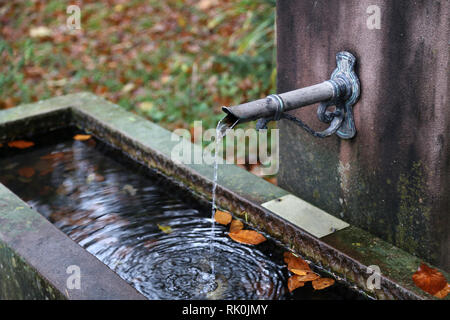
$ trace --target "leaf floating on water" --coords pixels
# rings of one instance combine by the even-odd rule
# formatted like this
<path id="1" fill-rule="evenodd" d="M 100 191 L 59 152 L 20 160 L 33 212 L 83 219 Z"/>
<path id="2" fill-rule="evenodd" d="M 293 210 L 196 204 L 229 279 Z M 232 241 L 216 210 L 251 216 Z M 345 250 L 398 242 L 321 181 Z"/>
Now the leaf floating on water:
<path id="1" fill-rule="evenodd" d="M 92 173 L 88 175 L 86 179 L 86 183 L 90 183 L 94 181 L 95 179 L 95 173 Z"/>
<path id="2" fill-rule="evenodd" d="M 233 233 L 243 229 L 244 227 L 244 225 L 242 221 L 235 219 L 231 222 L 229 233 Z"/>
<path id="3" fill-rule="evenodd" d="M 292 276 L 288 279 L 288 286 L 289 292 L 291 292 L 300 287 L 303 287 L 305 284 L 305 282 L 299 280 L 299 277 L 296 275 Z"/>
<path id="4" fill-rule="evenodd" d="M 21 140 L 18 140 L 14 141 L 8 142 L 8 146 L 12 148 L 25 149 L 31 147 L 35 145 L 34 142 L 30 141 Z"/>
<path id="5" fill-rule="evenodd" d="M 90 135 L 78 134 L 74 136 L 73 139 L 79 141 L 85 141 L 91 139 L 92 136 Z"/>
<path id="6" fill-rule="evenodd" d="M 322 278 L 312 281 L 312 285 L 315 290 L 322 290 L 333 285 L 335 282 L 335 280 L 330 278 Z"/>
<path id="7" fill-rule="evenodd" d="M 35 175 L 35 170 L 33 168 L 29 167 L 23 167 L 18 170 L 18 173 L 21 177 L 30 178 Z"/>
<path id="8" fill-rule="evenodd" d="M 51 153 L 40 157 L 40 159 L 45 160 L 58 160 L 64 158 L 65 155 L 64 152 L 54 152 L 56 153 Z"/>
<path id="9" fill-rule="evenodd" d="M 428 267 L 426 264 L 422 263 L 418 269 L 413 275 L 412 278 L 416 286 L 430 294 L 434 295 L 444 289 L 448 285 L 446 280 L 442 273 L 435 269 Z"/>
<path id="10" fill-rule="evenodd" d="M 256 245 L 266 241 L 266 238 L 261 234 L 255 231 L 251 230 L 239 230 L 239 231 L 231 233 L 228 234 L 230 238 L 237 242 L 239 242 L 245 244 Z"/>
<path id="11" fill-rule="evenodd" d="M 124 184 L 123 191 L 124 191 L 131 195 L 131 196 L 135 196 L 137 192 L 137 189 L 132 186 L 133 185 L 126 184 L 125 186 Z"/>
<path id="12" fill-rule="evenodd" d="M 228 225 L 232 220 L 232 216 L 230 213 L 218 210 L 215 213 L 214 218 L 217 223 L 224 225 Z"/>
<path id="13" fill-rule="evenodd" d="M 447 284 L 443 289 L 439 291 L 435 294 L 433 295 L 436 297 L 442 299 L 446 298 L 446 297 L 450 291 L 450 285 L 448 282 Z"/>
<path id="14" fill-rule="evenodd" d="M 307 262 L 301 258 L 294 255 L 293 253 L 289 252 L 284 252 L 284 262 L 287 264 L 288 270 L 292 271 L 294 269 L 296 270 L 311 271 L 311 270 Z"/>
<path id="15" fill-rule="evenodd" d="M 158 228 L 163 232 L 167 234 L 169 234 L 173 231 L 171 227 L 170 226 L 166 226 L 158 224 L 157 223 Z"/>
<path id="16" fill-rule="evenodd" d="M 91 173 L 87 176 L 86 181 L 87 183 L 91 183 L 95 181 L 97 182 L 101 182 L 105 180 L 105 177 L 101 175 L 95 173 Z"/>

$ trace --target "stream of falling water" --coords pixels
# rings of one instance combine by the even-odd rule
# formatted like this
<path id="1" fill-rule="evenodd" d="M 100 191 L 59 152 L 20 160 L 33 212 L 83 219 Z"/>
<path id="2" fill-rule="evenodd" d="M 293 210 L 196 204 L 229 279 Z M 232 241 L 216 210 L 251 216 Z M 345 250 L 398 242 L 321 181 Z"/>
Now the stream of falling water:
<path id="1" fill-rule="evenodd" d="M 215 221 L 214 217 L 217 209 L 216 204 L 216 193 L 218 177 L 219 149 L 220 151 L 220 145 L 224 137 L 225 137 L 229 130 L 233 129 L 237 125 L 238 121 L 237 120 L 231 121 L 229 115 L 219 121 L 216 128 L 215 148 L 214 155 L 214 171 L 213 180 L 212 197 L 211 224 L 210 241 L 211 273 L 213 276 L 215 275 L 214 260 L 212 259 L 214 255 L 214 239 Z"/>

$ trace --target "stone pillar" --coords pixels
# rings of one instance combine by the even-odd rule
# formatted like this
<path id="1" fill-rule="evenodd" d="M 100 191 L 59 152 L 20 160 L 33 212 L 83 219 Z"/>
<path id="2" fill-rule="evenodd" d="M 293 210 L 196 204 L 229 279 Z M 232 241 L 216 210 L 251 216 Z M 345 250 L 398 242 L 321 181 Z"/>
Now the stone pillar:
<path id="1" fill-rule="evenodd" d="M 280 122 L 280 163 L 279 182 L 280 186 L 336 216 L 366 230 L 427 261 L 449 271 L 450 160 L 449 51 L 449 0 L 424 0 L 410 1 L 376 0 L 278 0 L 277 5 L 278 93 L 314 84 L 328 79 L 335 67 L 335 54 L 346 49 L 358 58 L 357 72 L 361 82 L 361 98 L 354 108 L 357 136 L 348 142 L 334 136 L 326 139 L 317 139 L 285 119 Z M 315 129 L 322 129 L 326 127 L 317 120 L 316 107 L 308 107 L 292 112 Z M 375 23 L 379 7 L 380 24 Z"/>

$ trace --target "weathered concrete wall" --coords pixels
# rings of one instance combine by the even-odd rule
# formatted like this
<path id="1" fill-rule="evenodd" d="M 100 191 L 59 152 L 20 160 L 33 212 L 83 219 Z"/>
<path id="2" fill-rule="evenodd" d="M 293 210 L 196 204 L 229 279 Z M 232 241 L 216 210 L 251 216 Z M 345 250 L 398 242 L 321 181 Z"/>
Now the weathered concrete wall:
<path id="1" fill-rule="evenodd" d="M 449 68 L 449 45 L 450 33 L 448 0 L 400 1 L 385 0 L 279 0 L 277 5 L 278 69 L 278 89 L 279 93 L 327 80 L 335 67 L 335 53 L 344 50 L 352 52 L 358 59 L 357 71 L 362 83 L 362 97 L 355 108 L 355 118 L 358 134 L 352 141 L 343 141 L 333 137 L 323 140 L 311 136 L 286 120 L 280 122 L 280 186 L 329 212 L 445 269 L 450 270 L 449 248 L 450 151 Z M 381 29 L 370 30 L 367 26 L 367 8 L 376 4 L 381 10 Z M 316 118 L 316 108 L 311 107 L 293 113 L 317 129 L 325 127 Z"/>
<path id="2" fill-rule="evenodd" d="M 65 299 L 65 297 L 47 281 L 10 249 L 7 246 L 0 242 L 0 300 L 46 300 Z"/>

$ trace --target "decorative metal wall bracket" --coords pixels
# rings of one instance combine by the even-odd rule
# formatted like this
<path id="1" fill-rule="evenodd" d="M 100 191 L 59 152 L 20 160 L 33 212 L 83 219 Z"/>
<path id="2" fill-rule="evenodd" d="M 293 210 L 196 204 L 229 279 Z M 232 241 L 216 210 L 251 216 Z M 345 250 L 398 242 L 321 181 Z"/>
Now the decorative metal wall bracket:
<path id="1" fill-rule="evenodd" d="M 267 123 L 271 121 L 277 121 L 281 119 L 286 119 L 292 121 L 299 126 L 314 136 L 321 138 L 327 137 L 335 134 L 343 139 L 352 139 L 356 134 L 356 129 L 353 116 L 353 107 L 359 98 L 360 94 L 360 83 L 355 71 L 356 58 L 350 52 L 339 52 L 336 57 L 337 67 L 331 76 L 330 80 L 308 87 L 280 94 L 271 95 L 266 98 L 246 103 L 232 107 L 223 107 L 223 111 L 230 117 L 229 122 L 238 123 L 257 120 L 257 129 L 262 129 L 267 128 Z M 287 111 L 314 104 L 320 103 L 317 111 L 317 115 L 320 121 L 331 124 L 326 130 L 319 132 L 312 129 L 301 120 L 286 112 Z M 328 109 L 333 106 L 336 107 L 331 111 Z"/>

